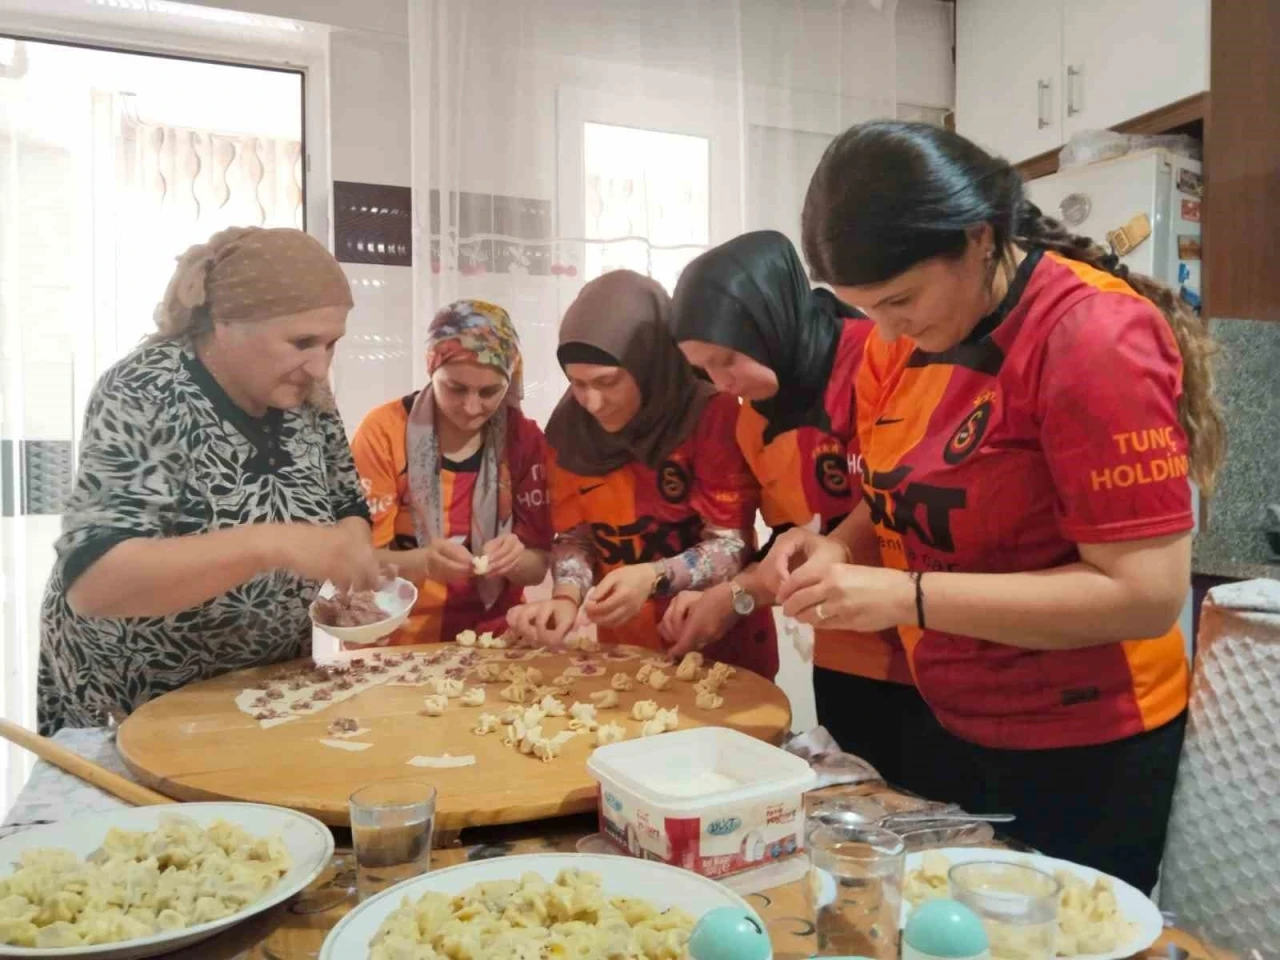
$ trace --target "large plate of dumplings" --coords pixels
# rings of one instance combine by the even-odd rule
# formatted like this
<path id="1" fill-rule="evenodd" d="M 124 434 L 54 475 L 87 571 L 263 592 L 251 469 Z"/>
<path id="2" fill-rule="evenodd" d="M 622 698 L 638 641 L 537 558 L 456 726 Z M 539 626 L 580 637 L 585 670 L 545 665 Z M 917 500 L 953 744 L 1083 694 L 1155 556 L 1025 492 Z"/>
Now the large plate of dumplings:
<path id="1" fill-rule="evenodd" d="M 0 840 L 0 957 L 46 958 L 93 957 L 102 960 L 131 960 L 166 953 L 206 938 L 275 905 L 304 889 L 325 869 L 334 851 L 330 830 L 310 816 L 279 807 L 239 803 L 191 803 L 126 809 L 28 830 Z"/>
<path id="2" fill-rule="evenodd" d="M 684 949 L 698 918 L 715 908 L 732 907 L 760 919 L 741 897 L 715 881 L 661 863 L 611 855 L 549 853 L 505 856 L 462 864 L 408 880 L 372 897 L 343 918 L 326 939 L 318 960 L 411 960 L 422 957 L 482 957 L 488 960 L 547 957 L 627 957 L 636 960 L 667 960 L 688 955 Z"/>

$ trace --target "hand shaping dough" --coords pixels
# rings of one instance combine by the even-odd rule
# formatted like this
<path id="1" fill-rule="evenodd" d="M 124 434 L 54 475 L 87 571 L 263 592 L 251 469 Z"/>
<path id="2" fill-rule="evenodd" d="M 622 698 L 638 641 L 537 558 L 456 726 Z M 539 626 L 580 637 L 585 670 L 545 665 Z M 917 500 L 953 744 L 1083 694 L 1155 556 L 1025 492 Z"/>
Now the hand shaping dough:
<path id="1" fill-rule="evenodd" d="M 478 556 L 473 557 L 472 562 L 473 573 L 478 576 L 484 576 L 488 573 L 490 559 L 488 555 L 483 554 Z"/>

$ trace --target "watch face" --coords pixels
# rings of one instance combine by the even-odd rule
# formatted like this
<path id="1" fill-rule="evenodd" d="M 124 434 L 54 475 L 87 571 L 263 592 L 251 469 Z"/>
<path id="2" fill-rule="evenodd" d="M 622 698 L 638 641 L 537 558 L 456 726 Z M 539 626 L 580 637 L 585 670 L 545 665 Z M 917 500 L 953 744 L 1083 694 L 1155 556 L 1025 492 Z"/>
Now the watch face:
<path id="1" fill-rule="evenodd" d="M 753 612 L 755 605 L 755 600 L 751 593 L 739 587 L 734 593 L 732 601 L 732 606 L 735 612 L 741 616 L 746 616 Z"/>

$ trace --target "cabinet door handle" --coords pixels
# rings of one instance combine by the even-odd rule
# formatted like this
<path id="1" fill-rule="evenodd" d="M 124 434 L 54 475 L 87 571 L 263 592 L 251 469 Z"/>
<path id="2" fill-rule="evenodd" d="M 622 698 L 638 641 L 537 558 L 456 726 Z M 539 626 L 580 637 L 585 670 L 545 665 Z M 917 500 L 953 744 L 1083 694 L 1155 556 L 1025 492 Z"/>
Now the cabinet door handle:
<path id="1" fill-rule="evenodd" d="M 1049 94 L 1050 86 L 1049 81 L 1041 79 L 1037 85 L 1037 114 L 1038 128 L 1043 129 L 1049 126 L 1050 122 L 1046 117 L 1046 111 L 1045 104 Z"/>
<path id="2" fill-rule="evenodd" d="M 1066 85 L 1067 95 L 1067 112 L 1068 116 L 1073 116 L 1081 113 L 1081 108 L 1076 105 L 1075 94 L 1075 90 L 1076 86 L 1075 81 L 1082 77 L 1083 73 L 1083 69 L 1068 64 Z"/>

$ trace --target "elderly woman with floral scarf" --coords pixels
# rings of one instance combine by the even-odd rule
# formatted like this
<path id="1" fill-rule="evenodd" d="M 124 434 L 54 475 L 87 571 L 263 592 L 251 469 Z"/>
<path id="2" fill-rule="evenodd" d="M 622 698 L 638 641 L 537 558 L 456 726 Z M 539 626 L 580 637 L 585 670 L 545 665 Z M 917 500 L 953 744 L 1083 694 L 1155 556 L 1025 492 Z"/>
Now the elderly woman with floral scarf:
<path id="1" fill-rule="evenodd" d="M 428 330 L 427 367 L 429 382 L 422 390 L 378 407 L 365 418 L 352 442 L 352 451 L 374 523 L 373 541 L 383 560 L 419 586 L 419 599 L 408 622 L 392 637 L 393 644 L 451 641 L 463 630 L 503 632 L 508 608 L 523 602 L 523 587 L 540 583 L 546 576 L 551 535 L 545 466 L 545 440 L 539 427 L 520 412 L 522 388 L 520 344 L 509 314 L 499 306 L 475 300 L 460 300 L 438 311 Z"/>

